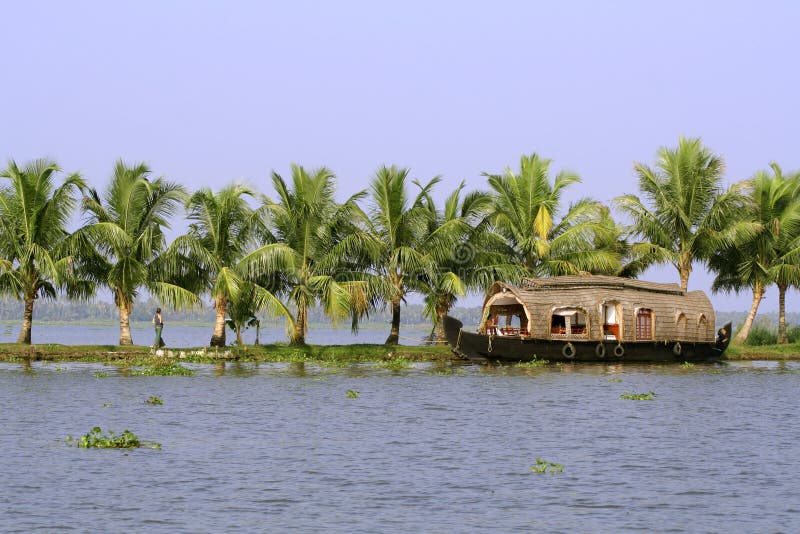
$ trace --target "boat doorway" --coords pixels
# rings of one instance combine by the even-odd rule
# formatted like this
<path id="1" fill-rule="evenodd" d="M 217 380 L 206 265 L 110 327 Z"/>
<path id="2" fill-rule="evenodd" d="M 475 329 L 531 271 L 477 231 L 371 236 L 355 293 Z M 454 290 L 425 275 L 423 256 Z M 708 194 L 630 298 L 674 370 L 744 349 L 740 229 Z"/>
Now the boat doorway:
<path id="1" fill-rule="evenodd" d="M 505 336 L 528 336 L 530 331 L 529 317 L 526 308 L 518 298 L 510 292 L 502 291 L 492 296 L 487 302 L 484 308 L 481 332 L 488 335 Z"/>
<path id="2" fill-rule="evenodd" d="M 621 305 L 617 302 L 604 302 L 602 305 L 603 329 L 603 339 L 609 341 L 618 341 L 622 340 L 622 323 L 620 320 L 622 314 Z"/>

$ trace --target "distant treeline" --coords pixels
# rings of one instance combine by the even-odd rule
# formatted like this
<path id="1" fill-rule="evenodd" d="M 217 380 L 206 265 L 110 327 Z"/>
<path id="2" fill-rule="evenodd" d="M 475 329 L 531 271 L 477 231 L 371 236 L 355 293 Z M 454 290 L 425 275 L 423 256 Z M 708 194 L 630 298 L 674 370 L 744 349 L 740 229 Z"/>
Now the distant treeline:
<path id="1" fill-rule="evenodd" d="M 36 309 L 36 319 L 44 321 L 85 322 L 118 322 L 119 312 L 112 303 L 102 301 L 84 302 L 65 300 L 50 301 L 45 300 L 38 303 Z M 214 309 L 210 304 L 200 309 L 166 310 L 166 319 L 171 322 L 192 322 L 213 324 L 215 318 Z M 0 321 L 17 321 L 22 313 L 23 303 L 12 298 L 0 296 Z M 408 304 L 403 307 L 402 322 L 406 325 L 428 325 L 431 320 L 424 315 L 424 306 L 420 304 Z M 141 301 L 137 301 L 133 309 L 132 321 L 149 322 L 156 307 L 164 306 L 151 299 Z M 481 307 L 455 307 L 451 313 L 463 321 L 465 325 L 479 325 L 481 317 Z M 732 321 L 735 330 L 740 328 L 746 317 L 746 311 L 738 312 L 717 312 L 716 318 L 717 327 Z M 387 325 L 391 319 L 391 310 L 373 312 L 362 324 L 372 324 Z M 756 322 L 760 327 L 774 330 L 777 319 L 777 312 L 762 312 Z M 322 309 L 315 307 L 309 311 L 309 321 L 314 324 L 331 324 L 331 320 Z M 800 313 L 787 313 L 786 320 L 788 325 L 800 325 Z M 262 324 L 283 324 L 283 320 L 261 315 Z"/>
<path id="2" fill-rule="evenodd" d="M 119 312 L 113 303 L 101 301 L 84 302 L 65 300 L 43 300 L 37 303 L 35 310 L 35 318 L 40 321 L 77 322 L 119 322 Z M 164 308 L 165 319 L 170 322 L 192 322 L 214 324 L 215 314 L 213 307 L 209 304 L 200 309 L 171 310 L 151 299 L 135 302 L 131 320 L 150 322 L 156 306 Z M 19 321 L 23 310 L 24 302 L 8 297 L 0 296 L 0 321 Z M 420 304 L 408 304 L 403 307 L 402 323 L 406 325 L 429 325 L 431 320 L 424 315 L 424 306 Z M 452 312 L 467 324 L 479 324 L 481 312 L 480 307 L 468 308 L 455 308 Z M 364 324 L 380 324 L 388 326 L 391 320 L 391 310 L 375 311 L 359 323 Z M 331 324 L 331 320 L 320 307 L 309 309 L 309 319 L 312 324 Z M 284 320 L 260 314 L 261 324 L 284 324 Z"/>

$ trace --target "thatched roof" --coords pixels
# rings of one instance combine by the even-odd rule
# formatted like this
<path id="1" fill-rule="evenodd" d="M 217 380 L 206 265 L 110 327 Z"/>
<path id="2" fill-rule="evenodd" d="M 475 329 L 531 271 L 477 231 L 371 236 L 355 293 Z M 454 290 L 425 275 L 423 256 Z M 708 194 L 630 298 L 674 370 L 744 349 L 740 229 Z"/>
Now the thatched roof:
<path id="1" fill-rule="evenodd" d="M 590 288 L 605 289 L 635 289 L 641 291 L 679 295 L 685 295 L 684 291 L 676 284 L 652 282 L 627 278 L 599 275 L 589 275 L 581 276 L 575 275 L 573 276 L 561 276 L 549 278 L 523 278 L 520 288 L 524 290 L 553 289 L 563 288 L 568 289 L 586 289 Z"/>
<path id="2" fill-rule="evenodd" d="M 601 306 L 605 303 L 615 303 L 621 315 L 618 321 L 625 325 L 624 333 L 625 339 L 633 339 L 635 332 L 635 311 L 643 308 L 652 310 L 655 317 L 655 330 L 659 339 L 682 339 L 694 341 L 705 341 L 712 339 L 715 319 L 713 308 L 706 294 L 701 291 L 683 292 L 678 285 L 652 282 L 609 276 L 588 275 L 584 276 L 564 276 L 549 278 L 525 278 L 519 287 L 499 281 L 491 286 L 484 302 L 484 307 L 491 302 L 509 306 L 514 298 L 524 309 L 531 335 L 544 338 L 550 335 L 551 317 L 555 311 L 564 308 L 581 308 L 589 319 L 592 339 L 602 339 L 602 328 L 603 320 Z M 678 319 L 683 316 L 690 326 L 686 332 L 678 332 Z M 697 329 L 701 318 L 711 325 L 709 329 Z"/>

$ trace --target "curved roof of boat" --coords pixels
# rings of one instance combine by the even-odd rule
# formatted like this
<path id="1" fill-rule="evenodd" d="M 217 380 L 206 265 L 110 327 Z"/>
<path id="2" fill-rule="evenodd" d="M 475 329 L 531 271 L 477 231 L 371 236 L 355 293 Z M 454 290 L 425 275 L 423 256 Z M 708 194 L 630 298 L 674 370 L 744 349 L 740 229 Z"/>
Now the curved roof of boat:
<path id="1" fill-rule="evenodd" d="M 570 290 L 629 290 L 667 295 L 688 296 L 677 284 L 653 282 L 628 278 L 600 275 L 568 275 L 545 278 L 524 278 L 519 286 L 514 285 L 503 282 L 495 282 L 488 290 L 484 304 L 496 293 L 504 290 L 509 291 L 527 304 L 536 302 L 536 294 L 542 291 L 548 292 Z M 701 291 L 693 291 L 688 294 L 692 299 L 699 298 L 707 301 L 707 296 Z"/>
<path id="2" fill-rule="evenodd" d="M 519 288 L 523 290 L 551 289 L 588 288 L 619 289 L 633 289 L 643 291 L 681 295 L 685 294 L 678 284 L 653 282 L 629 278 L 600 275 L 569 275 L 546 278 L 524 278 Z"/>

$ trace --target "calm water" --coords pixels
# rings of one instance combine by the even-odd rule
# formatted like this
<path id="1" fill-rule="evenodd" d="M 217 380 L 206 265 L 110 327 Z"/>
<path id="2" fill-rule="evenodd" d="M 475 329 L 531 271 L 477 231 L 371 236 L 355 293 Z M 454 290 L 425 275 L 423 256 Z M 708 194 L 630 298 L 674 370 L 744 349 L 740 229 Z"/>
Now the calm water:
<path id="1" fill-rule="evenodd" d="M 119 342 L 119 324 L 105 325 L 71 324 L 67 325 L 33 324 L 32 341 L 37 344 L 55 343 L 72 345 L 87 344 L 114 345 Z M 339 328 L 323 327 L 310 327 L 306 342 L 313 344 L 333 344 L 384 343 L 389 333 L 389 324 L 382 328 L 375 325 L 360 329 L 357 335 L 352 334 L 348 324 Z M 174 348 L 208 346 L 213 330 L 213 325 L 175 325 L 167 324 L 162 333 L 168 347 Z M 151 323 L 135 323 L 130 326 L 135 345 L 151 345 L 154 340 L 154 329 Z M 401 330 L 401 342 L 406 345 L 417 345 L 422 344 L 424 336 L 430 334 L 430 327 L 404 326 Z M 283 342 L 288 340 L 284 327 L 267 327 L 260 330 L 260 344 Z M 19 334 L 19 324 L 15 323 L 0 324 L 0 343 L 15 343 Z M 251 328 L 243 331 L 243 339 L 246 344 L 253 344 L 255 337 L 255 329 Z M 226 339 L 229 344 L 234 344 L 235 334 L 229 329 L 226 334 Z"/>
<path id="2" fill-rule="evenodd" d="M 20 364 L 0 364 L 1 531 L 212 532 L 515 532 L 524 531 L 795 532 L 800 530 L 800 500 L 797 495 L 800 451 L 800 363 L 753 362 L 691 368 L 647 366 L 565 366 L 524 372 L 514 368 L 444 367 L 424 363 L 398 373 L 365 365 L 341 369 L 289 365 L 191 365 L 198 372 L 193 377 L 124 377 L 115 368 L 92 364 L 37 364 L 27 371 Z M 161 442 L 162 450 L 82 450 L 66 444 L 63 438 L 83 434 L 96 425 L 119 432 L 128 428 L 144 439 Z M 536 457 L 566 465 L 563 474 L 534 474 L 529 470 Z M 656 392 L 654 401 L 620 400 L 622 392 Z M 163 397 L 162 407 L 143 403 L 150 394 Z M 360 392 L 358 399 L 345 398 L 348 388 Z M 93 377 L 98 370 L 108 370 L 108 378 Z"/>

